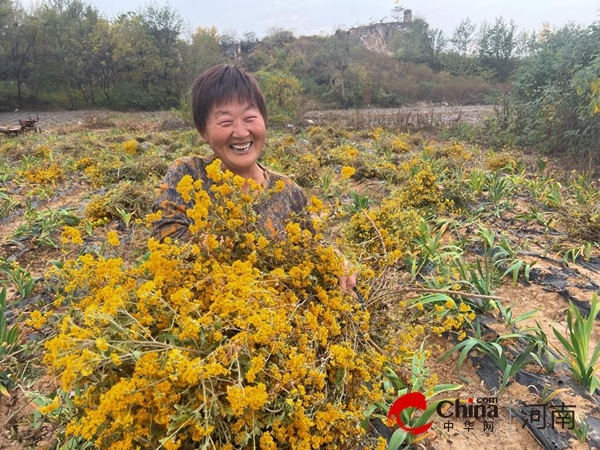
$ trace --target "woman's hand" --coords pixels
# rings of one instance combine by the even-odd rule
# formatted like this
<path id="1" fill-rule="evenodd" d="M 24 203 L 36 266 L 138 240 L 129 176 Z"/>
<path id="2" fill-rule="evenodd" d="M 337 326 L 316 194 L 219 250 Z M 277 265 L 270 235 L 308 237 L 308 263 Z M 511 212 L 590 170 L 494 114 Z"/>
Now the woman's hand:
<path id="1" fill-rule="evenodd" d="M 357 279 L 358 270 L 353 270 L 355 271 L 350 272 L 349 267 L 349 263 L 345 258 L 344 263 L 344 274 L 338 277 L 338 282 L 341 288 L 342 292 L 347 293 L 351 293 L 356 285 Z"/>

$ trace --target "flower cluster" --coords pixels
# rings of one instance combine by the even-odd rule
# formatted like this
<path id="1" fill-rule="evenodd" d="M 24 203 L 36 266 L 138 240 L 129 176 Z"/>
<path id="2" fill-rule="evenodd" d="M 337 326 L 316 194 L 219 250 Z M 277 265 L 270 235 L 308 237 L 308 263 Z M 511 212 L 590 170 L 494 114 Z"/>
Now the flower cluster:
<path id="1" fill-rule="evenodd" d="M 75 162 L 75 168 L 78 170 L 83 170 L 93 165 L 94 164 L 94 160 L 92 158 L 88 157 L 83 157 Z"/>
<path id="2" fill-rule="evenodd" d="M 125 141 L 122 146 L 123 150 L 128 153 L 132 154 L 136 154 L 137 152 L 137 146 L 138 148 L 137 141 L 134 139 L 130 139 L 132 140 Z"/>
<path id="3" fill-rule="evenodd" d="M 347 179 L 351 177 L 357 171 L 352 167 L 348 166 L 344 166 L 341 170 L 341 175 L 342 179 Z"/>
<path id="4" fill-rule="evenodd" d="M 383 128 L 381 127 L 377 127 L 376 129 L 372 130 L 371 135 L 371 136 L 377 143 L 381 137 L 381 136 L 384 132 Z"/>
<path id="5" fill-rule="evenodd" d="M 100 195 L 94 195 L 85 208 L 85 217 L 90 220 L 93 221 L 106 218 L 112 218 L 114 215 L 112 211 L 108 200 L 106 196 Z"/>
<path id="6" fill-rule="evenodd" d="M 105 181 L 105 175 L 102 169 L 96 164 L 92 163 L 88 164 L 88 161 L 84 161 L 84 163 L 81 167 L 85 170 L 84 171 L 85 176 L 90 183 L 94 187 L 100 187 L 104 185 Z"/>
<path id="7" fill-rule="evenodd" d="M 336 279 L 344 271 L 343 262 L 330 245 L 292 219 L 287 225 L 285 238 L 277 240 L 255 225 L 258 218 L 251 205 L 257 196 L 272 195 L 251 182 L 250 193 L 242 192 L 245 180 L 221 169 L 218 159 L 206 171 L 215 183 L 212 187 L 213 200 L 200 184 L 184 178 L 177 189 L 183 197 L 194 199 L 194 206 L 187 211 L 194 237 L 190 243 L 148 241 L 148 253 L 131 267 L 121 259 L 84 254 L 66 262 L 57 274 L 63 294 L 72 299 L 72 311 L 59 322 L 58 335 L 47 343 L 46 363 L 55 374 L 61 374 L 63 390 L 77 392 L 74 402 L 82 410 L 67 427 L 68 434 L 94 441 L 97 448 L 220 448 L 311 449 L 353 447 L 361 435 L 360 423 L 366 406 L 382 397 L 378 379 L 388 358 L 369 344 L 369 315 L 352 296 L 341 294 Z"/>
<path id="8" fill-rule="evenodd" d="M 419 158 L 416 158 L 404 164 L 402 168 L 407 174 L 407 178 L 406 185 L 401 188 L 397 194 L 404 205 L 419 208 L 430 206 L 437 206 L 440 202 L 442 195 L 437 181 L 437 177 L 430 163 Z"/>
<path id="9" fill-rule="evenodd" d="M 397 137 L 399 138 L 395 138 L 392 142 L 391 148 L 392 152 L 397 153 L 405 153 L 411 151 L 411 145 L 407 143 L 403 138 Z"/>
<path id="10" fill-rule="evenodd" d="M 346 143 L 340 146 L 337 146 L 333 148 L 326 153 L 327 159 L 329 161 L 333 164 L 352 165 L 359 163 L 360 162 L 356 160 L 359 158 L 360 153 L 357 147 Z"/>
<path id="11" fill-rule="evenodd" d="M 515 169 L 517 165 L 515 158 L 511 154 L 507 153 L 500 153 L 498 154 L 492 154 L 489 158 L 487 162 L 487 169 L 492 170 L 500 170 L 504 168 L 508 168 Z"/>
<path id="12" fill-rule="evenodd" d="M 394 264 L 403 256 L 411 241 L 420 234 L 419 227 L 421 220 L 421 214 L 417 209 L 404 205 L 398 197 L 390 196 L 384 200 L 379 208 L 361 212 L 354 215 L 344 230 L 347 240 L 360 245 L 360 250 L 365 254 L 359 259 L 363 260 L 368 257 L 375 260 L 375 265 L 380 267 Z"/>
<path id="13" fill-rule="evenodd" d="M 443 146 L 443 147 L 434 151 L 435 156 L 439 157 L 443 157 L 453 159 L 463 164 L 467 161 L 471 159 L 473 155 L 470 151 L 466 149 L 458 142 L 455 142 L 450 145 Z"/>
<path id="14" fill-rule="evenodd" d="M 52 158 L 52 152 L 50 148 L 46 145 L 42 145 L 38 147 L 35 150 L 34 155 L 43 158 Z"/>
<path id="15" fill-rule="evenodd" d="M 52 184 L 52 185 L 56 184 L 63 175 L 63 170 L 55 163 L 49 165 L 41 166 L 33 169 L 29 169 L 22 172 L 22 174 L 29 182 L 37 184 Z"/>

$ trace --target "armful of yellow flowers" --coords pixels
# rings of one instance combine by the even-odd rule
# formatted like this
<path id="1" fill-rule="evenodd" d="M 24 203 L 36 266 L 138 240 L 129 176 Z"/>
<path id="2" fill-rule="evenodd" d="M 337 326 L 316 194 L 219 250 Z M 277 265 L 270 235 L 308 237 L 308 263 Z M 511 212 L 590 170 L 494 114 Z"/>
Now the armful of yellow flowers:
<path id="1" fill-rule="evenodd" d="M 343 293 L 352 294 L 357 284 L 357 280 L 358 270 L 354 269 L 349 261 L 344 258 L 343 267 L 344 265 L 344 273 L 338 276 L 338 283 Z M 210 251 L 210 249 L 215 238 L 209 234 L 204 233 L 198 234 L 192 238 L 192 242 L 198 244 L 205 249 Z M 224 237 L 221 237 L 215 240 L 220 245 L 224 245 L 225 241 Z M 336 252 L 341 257 L 345 257 L 337 249 Z"/>

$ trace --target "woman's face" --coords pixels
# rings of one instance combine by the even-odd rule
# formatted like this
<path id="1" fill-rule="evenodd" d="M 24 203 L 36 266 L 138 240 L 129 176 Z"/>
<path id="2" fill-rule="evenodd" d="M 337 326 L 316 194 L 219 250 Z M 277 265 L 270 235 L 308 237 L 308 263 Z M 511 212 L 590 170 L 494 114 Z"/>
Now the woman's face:
<path id="1" fill-rule="evenodd" d="M 253 104 L 233 100 L 228 103 L 213 106 L 208 118 L 205 130 L 201 135 L 205 142 L 209 144 L 218 158 L 222 161 L 222 167 L 245 178 L 252 178 L 253 173 L 260 169 L 256 163 L 264 146 L 266 134 L 266 127 L 262 116 L 259 111 Z"/>

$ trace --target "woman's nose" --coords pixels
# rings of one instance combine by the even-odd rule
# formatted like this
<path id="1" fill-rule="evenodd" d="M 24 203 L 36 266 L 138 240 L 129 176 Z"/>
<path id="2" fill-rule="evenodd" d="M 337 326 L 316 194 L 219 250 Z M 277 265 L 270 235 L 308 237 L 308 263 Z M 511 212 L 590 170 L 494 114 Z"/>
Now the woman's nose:
<path id="1" fill-rule="evenodd" d="M 243 121 L 238 121 L 234 122 L 233 132 L 233 136 L 236 137 L 247 137 L 249 134 L 247 124 L 242 120 Z"/>

